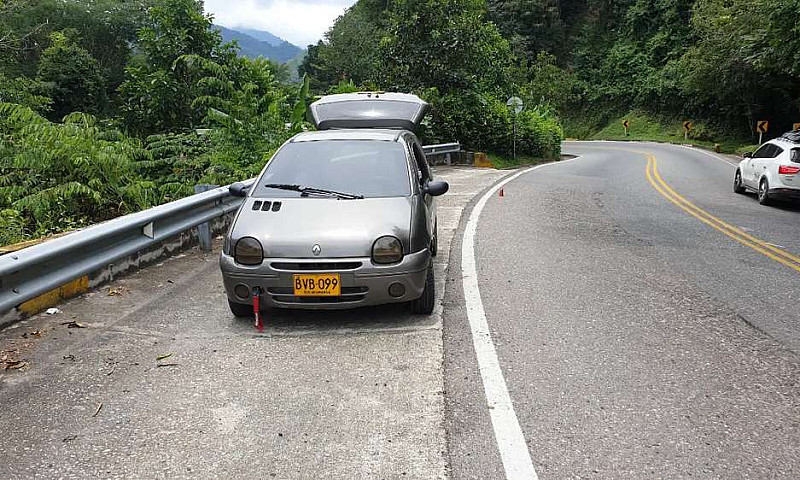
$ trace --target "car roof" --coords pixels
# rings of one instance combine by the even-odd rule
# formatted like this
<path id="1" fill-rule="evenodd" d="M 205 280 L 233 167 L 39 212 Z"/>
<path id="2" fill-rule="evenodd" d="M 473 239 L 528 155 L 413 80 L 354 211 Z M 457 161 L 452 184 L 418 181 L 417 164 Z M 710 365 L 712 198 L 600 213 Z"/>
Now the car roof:
<path id="1" fill-rule="evenodd" d="M 400 137 L 404 132 L 403 130 L 379 129 L 343 129 L 339 130 L 329 130 L 304 132 L 297 135 L 290 142 L 295 143 L 319 141 L 352 140 L 394 141 L 398 141 Z"/>

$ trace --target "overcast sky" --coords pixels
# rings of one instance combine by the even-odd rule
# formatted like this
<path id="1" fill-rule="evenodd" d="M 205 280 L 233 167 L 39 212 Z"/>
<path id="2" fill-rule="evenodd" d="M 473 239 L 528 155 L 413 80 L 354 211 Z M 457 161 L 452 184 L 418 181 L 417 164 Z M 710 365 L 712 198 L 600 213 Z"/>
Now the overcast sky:
<path id="1" fill-rule="evenodd" d="M 213 15 L 215 23 L 229 28 L 242 27 L 266 30 L 304 49 L 309 44 L 316 43 L 344 10 L 354 4 L 356 0 L 205 0 L 206 12 Z"/>

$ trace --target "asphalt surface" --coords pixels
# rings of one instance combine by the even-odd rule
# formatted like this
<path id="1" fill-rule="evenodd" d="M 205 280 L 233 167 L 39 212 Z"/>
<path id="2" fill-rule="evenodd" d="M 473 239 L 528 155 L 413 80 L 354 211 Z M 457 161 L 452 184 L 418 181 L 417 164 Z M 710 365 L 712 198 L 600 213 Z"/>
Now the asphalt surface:
<path id="1" fill-rule="evenodd" d="M 800 309 L 800 272 L 754 248 L 719 231 L 671 202 L 652 178 L 654 163 L 664 183 L 698 208 L 780 251 L 800 257 L 800 206 L 763 207 L 752 197 L 732 193 L 733 160 L 690 149 L 655 143 L 565 143 L 564 152 L 578 157 L 527 172 L 505 185 L 503 198 L 493 194 L 482 211 L 475 236 L 478 287 L 501 371 L 538 478 L 800 478 Z M 438 172 L 452 186 L 439 205 L 440 253 L 436 263 L 438 301 L 433 317 L 413 316 L 405 309 L 392 306 L 341 312 L 273 312 L 263 335 L 228 313 L 215 253 L 189 251 L 60 306 L 58 315 L 40 315 L 0 331 L 0 358 L 24 361 L 24 368 L 0 371 L 0 478 L 414 478 L 499 479 L 505 476 L 479 369 L 463 293 L 462 246 L 466 220 L 482 194 L 511 172 L 447 167 Z"/>
<path id="2" fill-rule="evenodd" d="M 218 264 L 218 243 L 213 254 L 195 251 L 175 257 L 60 306 L 61 314 L 37 316 L 0 331 L 0 356 L 27 363 L 22 369 L 0 371 L 0 478 L 320 478 L 429 479 L 446 478 L 448 471 L 444 423 L 441 300 L 444 292 L 449 246 L 464 207 L 476 194 L 507 172 L 457 167 L 438 169 L 437 175 L 450 182 L 451 192 L 439 201 L 439 256 L 436 261 L 438 304 L 432 316 L 413 316 L 403 305 L 329 313 L 272 312 L 263 335 L 257 334 L 249 321 L 235 319 L 228 309 Z M 86 328 L 68 328 L 71 321 Z"/>
<path id="3" fill-rule="evenodd" d="M 501 367 L 539 478 L 800 478 L 800 344 L 799 273 L 709 227 L 664 198 L 645 178 L 646 153 L 656 158 L 660 175 L 676 192 L 724 221 L 796 255 L 800 254 L 800 210 L 797 206 L 763 207 L 752 197 L 732 193 L 733 166 L 728 159 L 672 145 L 604 143 L 566 143 L 563 151 L 580 157 L 526 173 L 504 187 L 505 197 L 491 197 L 482 213 L 476 236 L 476 254 L 481 296 Z M 445 387 L 450 460 L 454 478 L 502 478 L 503 470 L 497 452 L 459 287 L 448 290 L 445 315 Z"/>

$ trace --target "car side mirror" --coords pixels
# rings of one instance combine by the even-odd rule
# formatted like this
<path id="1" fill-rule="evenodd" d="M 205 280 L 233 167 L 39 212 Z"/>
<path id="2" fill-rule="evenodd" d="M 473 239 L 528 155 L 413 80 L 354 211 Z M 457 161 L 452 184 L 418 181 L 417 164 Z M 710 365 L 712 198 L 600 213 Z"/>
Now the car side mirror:
<path id="1" fill-rule="evenodd" d="M 229 186 L 229 192 L 232 196 L 239 197 L 246 197 L 248 193 L 249 188 L 245 184 L 241 182 L 235 182 Z"/>
<path id="2" fill-rule="evenodd" d="M 743 158 L 752 158 L 753 154 L 752 152 L 744 152 L 742 155 Z"/>
<path id="3" fill-rule="evenodd" d="M 426 183 L 423 187 L 423 192 L 429 195 L 434 196 L 440 196 L 446 193 L 449 189 L 449 184 L 444 181 L 431 181 Z"/>

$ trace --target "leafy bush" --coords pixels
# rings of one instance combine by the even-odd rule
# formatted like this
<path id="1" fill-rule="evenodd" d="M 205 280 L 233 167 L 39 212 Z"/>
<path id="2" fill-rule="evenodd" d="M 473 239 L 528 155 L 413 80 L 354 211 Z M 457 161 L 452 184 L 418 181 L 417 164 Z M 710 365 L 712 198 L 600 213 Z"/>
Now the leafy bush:
<path id="1" fill-rule="evenodd" d="M 24 231 L 29 234 L 41 235 L 76 227 L 151 206 L 157 201 L 153 182 L 144 181 L 137 173 L 136 163 L 149 157 L 138 141 L 128 138 L 116 130 L 105 128 L 89 115 L 75 114 L 68 115 L 63 124 L 52 123 L 26 107 L 6 103 L 0 105 L 0 115 L 4 116 L 0 162 L 0 208 L 17 210 L 25 219 Z"/>
<path id="2" fill-rule="evenodd" d="M 432 143 L 447 142 L 458 140 L 468 149 L 511 155 L 513 151 L 514 118 L 504 102 L 490 96 L 483 95 L 453 94 L 440 97 L 435 90 L 429 90 L 422 95 L 432 104 L 431 117 L 422 135 L 425 140 Z M 517 139 L 517 152 L 521 155 L 544 158 L 557 158 L 560 154 L 560 143 L 563 137 L 563 132 L 557 119 L 550 111 L 534 107 L 524 110 L 516 117 Z"/>

